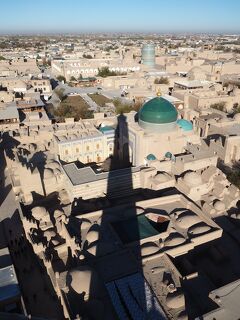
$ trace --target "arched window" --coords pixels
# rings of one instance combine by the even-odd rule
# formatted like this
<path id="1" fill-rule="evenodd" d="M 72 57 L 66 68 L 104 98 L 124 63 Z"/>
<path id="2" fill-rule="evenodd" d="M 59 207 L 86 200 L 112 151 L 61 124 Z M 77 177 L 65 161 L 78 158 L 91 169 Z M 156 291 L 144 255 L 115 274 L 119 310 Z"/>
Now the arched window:
<path id="1" fill-rule="evenodd" d="M 65 151 L 65 155 L 68 155 L 68 150 L 66 149 Z"/>
<path id="2" fill-rule="evenodd" d="M 79 148 L 76 148 L 76 153 L 79 153 Z"/>
<path id="3" fill-rule="evenodd" d="M 98 145 L 97 143 L 96 148 L 99 149 L 99 144 Z"/>
<path id="4" fill-rule="evenodd" d="M 88 147 L 87 145 L 86 150 L 89 151 L 90 149 L 89 145 Z"/>

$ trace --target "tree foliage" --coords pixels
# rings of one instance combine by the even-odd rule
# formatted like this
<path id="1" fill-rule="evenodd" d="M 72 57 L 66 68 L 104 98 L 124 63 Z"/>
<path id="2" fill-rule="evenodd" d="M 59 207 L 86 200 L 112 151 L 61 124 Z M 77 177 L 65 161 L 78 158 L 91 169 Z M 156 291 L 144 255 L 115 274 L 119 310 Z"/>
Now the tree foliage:
<path id="1" fill-rule="evenodd" d="M 219 103 L 215 103 L 211 105 L 210 104 L 210 108 L 211 108 L 224 112 L 226 111 L 225 104 L 226 106 L 226 102 L 217 102 Z"/>
<path id="2" fill-rule="evenodd" d="M 133 110 L 132 106 L 131 104 L 122 102 L 122 100 L 118 98 L 113 100 L 113 103 L 115 107 L 117 115 L 118 114 L 127 113 Z"/>
<path id="3" fill-rule="evenodd" d="M 60 104 L 59 107 L 54 110 L 54 115 L 61 120 L 65 118 L 74 118 L 76 122 L 77 120 L 78 122 L 81 118 L 83 119 L 92 118 L 93 116 L 93 111 L 90 110 L 88 104 L 79 96 L 74 96 L 72 97 L 65 97 Z"/>
<path id="4" fill-rule="evenodd" d="M 240 189 L 240 170 L 238 169 L 236 170 L 235 170 L 228 174 L 227 177 L 230 182 Z"/>
<path id="5" fill-rule="evenodd" d="M 77 81 L 77 79 L 73 76 L 71 76 L 70 81 Z"/>
<path id="6" fill-rule="evenodd" d="M 59 75 L 56 77 L 58 81 L 62 82 L 62 81 L 66 82 L 66 78 L 64 76 L 60 75 Z"/>
<path id="7" fill-rule="evenodd" d="M 83 54 L 83 58 L 88 59 L 92 59 L 93 57 L 91 55 L 87 54 Z"/>
<path id="8" fill-rule="evenodd" d="M 112 76 L 122 75 L 126 75 L 126 73 L 124 72 L 120 72 L 110 71 L 108 67 L 101 67 L 103 68 L 98 68 L 98 76 L 105 78 L 105 77 Z"/>
<path id="9" fill-rule="evenodd" d="M 154 80 L 154 84 L 165 84 L 169 85 L 169 79 L 166 77 L 159 77 L 161 78 L 157 78 Z"/>
<path id="10" fill-rule="evenodd" d="M 61 101 L 63 100 L 65 96 L 64 91 L 65 91 L 64 88 L 56 88 L 54 91 L 57 96 L 58 96 Z"/>
<path id="11" fill-rule="evenodd" d="M 101 107 L 102 107 L 107 103 L 112 102 L 112 100 L 108 98 L 101 94 L 97 93 L 92 93 L 94 94 L 88 94 L 91 99 L 97 104 Z"/>

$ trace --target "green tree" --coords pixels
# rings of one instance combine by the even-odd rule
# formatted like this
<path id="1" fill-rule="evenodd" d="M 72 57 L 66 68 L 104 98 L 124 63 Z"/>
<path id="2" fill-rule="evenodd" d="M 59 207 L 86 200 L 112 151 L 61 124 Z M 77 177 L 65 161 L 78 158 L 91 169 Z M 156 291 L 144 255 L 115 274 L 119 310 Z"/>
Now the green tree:
<path id="1" fill-rule="evenodd" d="M 87 54 L 83 54 L 83 58 L 88 59 L 92 59 L 93 57 L 91 55 Z"/>
<path id="2" fill-rule="evenodd" d="M 116 72 L 110 71 L 108 67 L 101 67 L 103 68 L 98 68 L 98 76 L 104 77 L 113 76 L 117 75 Z"/>
<path id="3" fill-rule="evenodd" d="M 226 112 L 226 107 L 225 109 L 226 102 L 217 102 L 219 103 L 215 103 L 211 105 L 210 104 L 210 108 L 211 108 L 224 112 Z"/>
<path id="4" fill-rule="evenodd" d="M 57 96 L 58 96 L 61 101 L 63 100 L 65 96 L 64 91 L 65 91 L 64 88 L 56 88 L 54 91 Z"/>
<path id="5" fill-rule="evenodd" d="M 118 114 L 127 113 L 134 110 L 133 106 L 131 104 L 125 103 L 122 102 L 121 99 L 118 98 L 113 100 L 113 103 L 115 107 L 117 115 Z"/>
<path id="6" fill-rule="evenodd" d="M 73 76 L 71 76 L 70 81 L 77 81 L 77 79 Z"/>
<path id="7" fill-rule="evenodd" d="M 79 107 L 80 106 L 75 106 L 65 103 L 67 104 L 62 104 L 54 111 L 54 115 L 62 120 L 65 118 L 74 118 L 75 121 L 79 121 L 81 118 L 84 119 L 92 118 L 93 117 L 93 113 L 87 106 L 83 106 Z"/>
<path id="8" fill-rule="evenodd" d="M 159 77 L 161 78 L 157 78 L 154 80 L 154 84 L 164 84 L 169 85 L 169 79 L 166 77 Z"/>
<path id="9" fill-rule="evenodd" d="M 58 81 L 62 82 L 62 81 L 66 82 L 66 78 L 64 76 L 60 75 L 59 75 L 56 77 Z"/>
<path id="10" fill-rule="evenodd" d="M 101 67 L 103 68 L 98 68 L 98 76 L 100 76 L 104 78 L 110 76 L 125 75 L 126 75 L 126 72 L 118 72 L 110 71 L 108 67 Z"/>
<path id="11" fill-rule="evenodd" d="M 233 184 L 240 189 L 240 170 L 238 169 L 236 170 L 235 170 L 231 172 L 227 175 L 228 180 Z"/>

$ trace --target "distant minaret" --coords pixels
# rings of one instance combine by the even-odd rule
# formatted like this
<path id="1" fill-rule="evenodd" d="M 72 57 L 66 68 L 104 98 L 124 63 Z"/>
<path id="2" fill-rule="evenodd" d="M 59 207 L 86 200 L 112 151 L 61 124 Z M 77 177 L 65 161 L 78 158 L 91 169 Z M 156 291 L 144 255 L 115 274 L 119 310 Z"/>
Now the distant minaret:
<path id="1" fill-rule="evenodd" d="M 154 67 L 155 65 L 155 45 L 153 44 L 144 44 L 142 48 L 142 64 L 147 66 Z"/>

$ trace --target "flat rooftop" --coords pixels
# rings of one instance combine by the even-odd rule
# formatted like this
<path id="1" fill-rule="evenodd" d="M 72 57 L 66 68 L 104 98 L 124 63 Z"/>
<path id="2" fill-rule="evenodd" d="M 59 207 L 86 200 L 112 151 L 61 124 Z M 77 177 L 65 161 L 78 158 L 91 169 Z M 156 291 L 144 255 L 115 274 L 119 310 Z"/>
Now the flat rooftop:
<path id="1" fill-rule="evenodd" d="M 74 186 L 83 184 L 100 180 L 107 179 L 115 179 L 121 177 L 125 175 L 129 175 L 130 171 L 133 173 L 140 171 L 140 167 L 129 168 L 116 170 L 109 172 L 104 172 L 96 173 L 90 166 L 81 168 L 78 168 L 75 163 L 71 163 L 69 164 L 63 165 L 63 169 L 65 173 L 71 182 Z"/>
<path id="2" fill-rule="evenodd" d="M 19 286 L 14 267 L 11 260 L 10 254 L 8 248 L 2 248 L 4 249 L 0 249 L 0 302 L 2 302 L 13 299 L 20 296 L 21 295 Z"/>

